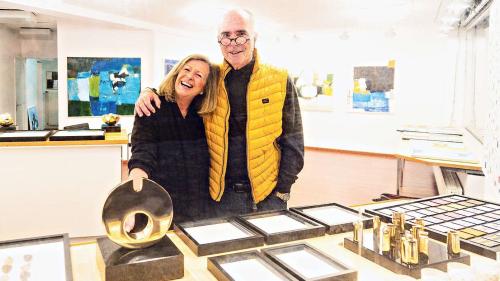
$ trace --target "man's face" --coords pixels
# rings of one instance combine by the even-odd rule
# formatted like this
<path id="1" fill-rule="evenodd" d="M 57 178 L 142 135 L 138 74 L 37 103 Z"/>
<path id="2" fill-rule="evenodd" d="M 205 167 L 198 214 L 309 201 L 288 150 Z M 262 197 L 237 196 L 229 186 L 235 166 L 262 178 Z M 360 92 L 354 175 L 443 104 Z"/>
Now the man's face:
<path id="1" fill-rule="evenodd" d="M 246 43 L 239 45 L 236 44 L 236 40 L 232 40 L 228 46 L 220 45 L 223 56 L 234 69 L 239 69 L 248 64 L 252 60 L 255 41 L 255 35 L 251 25 L 248 20 L 237 13 L 227 13 L 221 25 L 218 39 L 219 41 L 223 38 L 235 39 L 238 37 L 242 36 L 249 39 Z"/>

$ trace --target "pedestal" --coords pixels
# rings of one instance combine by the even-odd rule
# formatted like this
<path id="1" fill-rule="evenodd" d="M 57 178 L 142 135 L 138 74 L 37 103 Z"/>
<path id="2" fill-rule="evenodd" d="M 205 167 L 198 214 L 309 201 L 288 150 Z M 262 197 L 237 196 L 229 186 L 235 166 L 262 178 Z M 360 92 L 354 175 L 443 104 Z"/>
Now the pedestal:
<path id="1" fill-rule="evenodd" d="M 101 129 L 105 130 L 105 132 L 121 132 L 121 126 L 120 124 L 116 125 L 112 125 L 102 124 Z"/>
<path id="2" fill-rule="evenodd" d="M 0 126 L 0 132 L 5 131 L 9 131 L 16 130 L 16 127 L 14 126 L 10 126 L 4 127 Z"/>
<path id="3" fill-rule="evenodd" d="M 101 275 L 102 281 L 135 281 L 139 280 L 160 281 L 178 279 L 184 276 L 184 256 L 168 237 L 164 237 L 159 243 L 147 248 L 134 250 L 121 247 L 107 238 L 97 238 L 98 247 L 97 262 Z"/>

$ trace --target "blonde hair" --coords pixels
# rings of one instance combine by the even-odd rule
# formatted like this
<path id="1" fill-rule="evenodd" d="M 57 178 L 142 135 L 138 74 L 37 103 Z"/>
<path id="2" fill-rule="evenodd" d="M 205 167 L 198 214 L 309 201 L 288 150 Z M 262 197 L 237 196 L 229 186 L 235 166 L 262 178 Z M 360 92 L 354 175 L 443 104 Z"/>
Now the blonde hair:
<path id="1" fill-rule="evenodd" d="M 176 94 L 175 93 L 175 82 L 180 72 L 187 63 L 192 60 L 196 60 L 206 62 L 209 66 L 209 74 L 206 81 L 201 102 L 198 105 L 197 112 L 201 115 L 210 113 L 214 111 L 216 106 L 217 91 L 217 87 L 219 71 L 219 67 L 216 65 L 211 63 L 206 56 L 198 54 L 194 54 L 186 57 L 176 64 L 160 84 L 158 94 L 161 96 L 165 96 L 166 100 L 171 101 L 175 101 Z"/>

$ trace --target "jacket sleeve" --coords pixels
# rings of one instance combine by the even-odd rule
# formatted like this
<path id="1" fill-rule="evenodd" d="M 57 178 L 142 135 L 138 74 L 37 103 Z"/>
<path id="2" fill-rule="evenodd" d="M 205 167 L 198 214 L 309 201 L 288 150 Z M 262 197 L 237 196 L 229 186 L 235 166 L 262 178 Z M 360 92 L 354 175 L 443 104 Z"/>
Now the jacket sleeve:
<path id="1" fill-rule="evenodd" d="M 298 177 L 297 176 L 302 169 L 304 164 L 304 143 L 302 123 L 297 91 L 290 77 L 288 77 L 286 95 L 283 109 L 282 126 L 282 134 L 277 140 L 281 150 L 281 155 L 280 166 L 276 190 L 281 193 L 289 193 L 292 185 Z"/>
<path id="2" fill-rule="evenodd" d="M 132 150 L 132 155 L 128 163 L 129 172 L 130 171 L 135 168 L 139 168 L 145 171 L 150 179 L 157 165 L 158 145 L 157 124 L 156 120 L 157 114 L 153 114 L 150 116 L 141 117 L 135 116 L 134 124 L 131 138 Z"/>

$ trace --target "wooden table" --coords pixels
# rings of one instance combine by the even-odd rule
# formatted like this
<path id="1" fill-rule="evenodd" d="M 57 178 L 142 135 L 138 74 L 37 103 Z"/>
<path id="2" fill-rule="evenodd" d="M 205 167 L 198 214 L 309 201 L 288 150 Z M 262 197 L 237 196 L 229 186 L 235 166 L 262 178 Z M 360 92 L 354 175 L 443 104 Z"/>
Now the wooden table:
<path id="1" fill-rule="evenodd" d="M 398 275 L 374 263 L 343 248 L 342 244 L 344 237 L 352 235 L 351 233 L 343 233 L 345 234 L 330 235 L 286 243 L 280 245 L 299 243 L 307 243 L 358 271 L 358 281 L 393 281 L 416 280 L 407 276 Z M 71 249 L 71 256 L 72 260 L 74 281 L 104 281 L 97 267 L 96 260 L 96 244 L 94 240 L 90 242 L 72 244 Z M 184 255 L 184 277 L 180 280 L 216 280 L 213 276 L 207 269 L 207 257 L 198 257 L 172 232 L 166 234 L 181 251 Z M 483 263 L 487 263 L 494 264 L 493 260 L 489 259 L 470 253 L 471 257 L 471 265 Z M 260 249 L 261 247 L 252 249 Z M 251 249 L 241 250 L 246 251 Z"/>

